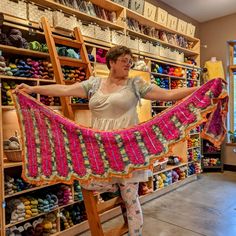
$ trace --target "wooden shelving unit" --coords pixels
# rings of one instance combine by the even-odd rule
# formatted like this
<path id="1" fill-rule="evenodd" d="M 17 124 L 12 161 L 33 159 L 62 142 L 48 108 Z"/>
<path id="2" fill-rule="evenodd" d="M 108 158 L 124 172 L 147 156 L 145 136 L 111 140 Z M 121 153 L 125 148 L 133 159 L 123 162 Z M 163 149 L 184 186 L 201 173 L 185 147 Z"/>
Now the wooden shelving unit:
<path id="1" fill-rule="evenodd" d="M 143 16 L 135 12 L 109 0 L 91 0 L 91 2 L 106 9 L 117 13 L 117 21 L 115 23 L 92 16 L 80 11 L 58 3 L 53 0 L 30 0 L 29 2 L 51 8 L 51 9 L 61 11 L 70 15 L 74 15 L 80 20 L 88 22 L 92 22 L 102 27 L 108 27 L 112 30 L 121 31 L 125 34 L 132 35 L 144 40 L 147 40 L 154 43 L 158 43 L 162 45 L 184 53 L 185 56 L 195 58 L 199 66 L 200 58 L 200 43 L 199 39 L 182 34 L 187 40 L 193 42 L 194 46 L 192 50 L 186 49 L 131 30 L 127 26 L 125 21 L 127 17 L 133 18 L 148 26 L 152 26 L 158 29 L 179 35 L 177 31 L 165 27 L 147 19 Z M 29 189 L 9 195 L 5 195 L 4 190 L 4 173 L 18 168 L 22 168 L 22 162 L 7 162 L 3 152 L 3 140 L 9 137 L 12 132 L 19 128 L 17 124 L 12 121 L 17 117 L 12 115 L 14 112 L 14 106 L 3 106 L 0 95 L 0 114 L 2 119 L 7 125 L 1 125 L 0 130 L 0 152 L 1 156 L 0 167 L 0 188 L 1 190 L 0 199 L 2 203 L 0 209 L 0 235 L 5 236 L 5 232 L 6 228 L 26 222 L 33 219 L 31 218 L 15 224 L 7 224 L 5 217 L 5 209 L 3 206 L 8 199 L 24 195 L 32 192 L 43 191 L 43 189 L 50 186 L 46 185 Z M 28 20 L 16 18 L 14 16 L 4 15 L 3 27 L 17 28 L 23 31 L 26 35 L 30 33 L 39 37 L 35 39 L 44 39 L 44 34 L 41 29 L 39 23 Z M 164 63 L 169 65 L 182 67 L 185 69 L 200 69 L 200 67 L 192 64 L 176 61 L 150 53 L 145 53 L 138 50 L 133 53 L 138 57 L 142 57 L 149 62 L 149 68 L 151 62 Z M 197 175 L 194 174 L 183 180 L 174 183 L 164 188 L 140 197 L 141 203 L 144 203 L 181 186 L 197 179 Z M 29 56 L 42 59 L 49 59 L 49 54 L 41 52 L 26 49 L 22 49 L 10 46 L 0 45 L 0 50 L 9 55 Z M 70 236 L 78 234 L 90 228 L 87 220 L 65 230 L 56 232 L 53 236 Z M 88 109 L 88 104 L 71 104 L 72 108 L 77 111 L 80 123 L 84 125 L 89 125 L 89 121 L 90 115 Z M 31 78 L 0 75 L 0 83 L 3 80 L 25 81 L 34 82 L 37 84 L 46 83 L 55 83 L 55 80 L 46 80 Z M 94 49 L 99 48 L 108 49 L 114 45 L 110 43 L 99 40 L 95 38 L 84 37 L 86 46 L 92 46 Z M 191 162 L 187 162 L 187 147 L 183 148 L 182 146 L 176 149 L 176 153 L 180 151 L 184 156 L 184 161 L 177 166 L 168 166 L 167 168 L 156 173 L 154 175 L 173 170 L 177 167 L 188 166 Z M 106 221 L 120 214 L 121 214 L 120 208 L 116 207 L 101 214 L 102 222 Z M 95 74 L 99 76 L 105 76 L 109 73 L 105 65 L 93 62 Z M 74 66 L 83 65 L 80 60 L 62 57 L 61 60 L 62 64 L 72 63 Z M 67 36 L 69 39 L 73 32 L 60 30 L 53 28 L 51 30 L 59 35 Z M 151 103 L 145 105 L 145 115 L 142 119 L 150 118 L 151 114 Z M 184 77 L 179 77 L 156 73 L 156 75 L 177 80 L 188 80 Z M 55 208 L 52 212 L 60 213 L 61 208 L 78 203 L 79 201 Z M 133 71 L 132 72 L 133 75 L 143 73 L 149 79 L 151 74 L 148 72 Z M 166 108 L 164 105 L 155 107 L 162 110 Z M 61 107 L 55 106 L 51 109 L 61 110 Z M 35 218 L 45 215 L 45 212 L 34 217 Z M 72 82 L 66 81 L 68 84 Z"/>

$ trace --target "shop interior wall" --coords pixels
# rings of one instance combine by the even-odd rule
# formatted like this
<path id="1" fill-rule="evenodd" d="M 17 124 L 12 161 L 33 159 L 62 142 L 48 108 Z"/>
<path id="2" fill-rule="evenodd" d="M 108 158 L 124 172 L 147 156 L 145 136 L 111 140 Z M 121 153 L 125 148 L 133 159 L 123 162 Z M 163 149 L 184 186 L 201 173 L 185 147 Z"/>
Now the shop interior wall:
<path id="1" fill-rule="evenodd" d="M 227 72 L 228 50 L 227 45 L 227 41 L 234 40 L 236 40 L 236 29 L 235 25 L 236 19 L 236 13 L 231 15 L 230 15 L 220 18 L 206 22 L 200 24 L 200 28 L 201 50 L 201 63 L 203 67 L 204 63 L 204 62 L 208 60 L 212 57 L 216 57 L 218 60 L 222 60 L 224 66 L 225 72 Z"/>
<path id="2" fill-rule="evenodd" d="M 228 76 L 227 67 L 229 59 L 227 41 L 236 40 L 236 29 L 235 25 L 236 19 L 236 14 L 232 14 L 224 17 L 213 20 L 200 24 L 200 28 L 201 50 L 201 63 L 203 67 L 205 61 L 210 59 L 211 57 L 215 57 L 219 60 L 222 60 L 227 78 L 228 82 Z M 225 145 L 227 139 L 222 147 L 222 153 L 224 164 L 231 166 L 236 166 L 236 155 L 234 146 Z M 232 113 L 228 115 L 228 121 L 233 118 Z M 230 94 L 230 99 L 233 99 L 233 94 Z M 232 101 L 228 104 L 232 105 Z M 232 107 L 229 109 L 232 110 Z"/>

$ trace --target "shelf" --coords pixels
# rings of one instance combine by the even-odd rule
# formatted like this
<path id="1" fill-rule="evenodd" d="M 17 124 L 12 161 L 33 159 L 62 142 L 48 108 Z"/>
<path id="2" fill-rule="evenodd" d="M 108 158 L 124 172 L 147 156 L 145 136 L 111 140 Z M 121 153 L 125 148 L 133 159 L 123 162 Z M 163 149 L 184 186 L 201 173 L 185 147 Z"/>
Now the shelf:
<path id="1" fill-rule="evenodd" d="M 206 155 L 221 155 L 221 152 L 204 152 L 201 154 Z"/>
<path id="2" fill-rule="evenodd" d="M 54 184 L 46 185 L 42 185 L 38 187 L 34 187 L 21 191 L 15 193 L 10 195 L 5 195 L 5 198 L 10 198 L 12 197 L 21 195 L 26 193 L 31 192 L 42 189 L 43 188 L 52 186 L 58 184 L 56 183 Z"/>
<path id="3" fill-rule="evenodd" d="M 202 166 L 202 168 L 207 169 L 221 169 L 223 167 L 221 166 Z"/>
<path id="4" fill-rule="evenodd" d="M 197 147 L 192 147 L 186 148 L 189 150 L 193 149 L 200 148 L 200 146 L 195 146 Z"/>
<path id="5" fill-rule="evenodd" d="M 23 80 L 30 81 L 34 81 L 38 82 L 36 81 L 50 83 L 55 83 L 55 80 L 45 80 L 38 78 L 32 78 L 24 77 L 12 76 L 4 75 L 0 75 L 0 79 L 15 80 Z"/>
<path id="6" fill-rule="evenodd" d="M 188 164 L 195 163 L 196 162 L 200 162 L 202 160 L 198 159 L 200 160 L 193 160 L 188 162 Z"/>
<path id="7" fill-rule="evenodd" d="M 19 167 L 22 166 L 22 162 L 5 162 L 3 163 L 4 169 L 15 167 Z"/>
<path id="8" fill-rule="evenodd" d="M 65 205 L 60 206 L 56 209 L 62 209 L 69 206 L 82 202 L 84 200 L 76 200 L 78 201 L 74 201 Z"/>
<path id="9" fill-rule="evenodd" d="M 79 103 L 77 104 L 70 104 L 72 108 L 76 109 L 85 110 L 89 109 L 89 108 L 88 104 Z"/>
<path id="10" fill-rule="evenodd" d="M 230 68 L 230 70 L 236 71 L 236 65 L 232 65 L 228 67 Z"/>
<path id="11" fill-rule="evenodd" d="M 40 217 L 48 214 L 52 212 L 57 211 L 65 207 L 81 202 L 81 200 L 77 200 L 79 201 L 73 201 L 75 202 L 71 203 L 61 206 L 59 206 L 52 210 L 48 212 L 39 213 L 39 214 L 29 218 L 23 220 L 15 223 L 5 225 L 5 228 L 9 228 L 15 225 L 17 225 L 27 221 L 29 221 L 38 217 Z"/>
<path id="12" fill-rule="evenodd" d="M 174 61 L 170 59 L 159 56 L 156 56 L 152 54 L 146 54 L 141 52 L 138 54 L 145 56 L 147 57 L 145 58 L 149 58 L 153 61 L 161 63 L 164 63 L 175 66 L 181 66 L 185 68 L 194 69 L 198 69 L 198 70 L 202 69 L 200 67 L 195 65 L 182 62 Z"/>
<path id="13" fill-rule="evenodd" d="M 89 15 L 80 11 L 53 1 L 51 0 L 31 0 L 31 2 L 33 2 L 37 4 L 49 7 L 53 9 L 55 9 L 63 11 L 63 12 L 77 16 L 80 20 L 90 22 L 96 23 L 102 26 L 108 27 L 113 29 L 122 30 L 124 29 L 124 26 L 119 25 L 106 20 L 101 19 L 97 17 Z M 101 3 L 102 6 L 108 10 L 121 11 L 123 8 L 117 4 L 113 4 L 113 3 L 107 0 L 101 1 L 103 0 L 95 1 L 95 0 L 91 2 L 93 2 L 98 5 Z"/>
<path id="14" fill-rule="evenodd" d="M 186 78 L 187 80 L 196 81 L 200 83 L 200 80 L 198 79 L 192 79 Z"/>
<path id="15" fill-rule="evenodd" d="M 155 172 L 154 171 L 153 176 L 161 173 L 175 169 L 186 165 L 189 163 L 187 162 L 185 163 L 181 163 L 177 165 L 166 165 L 168 166 L 164 169 L 157 172 Z"/>
<path id="16" fill-rule="evenodd" d="M 12 104 L 12 106 L 8 106 L 2 105 L 2 110 L 4 111 L 15 110 L 15 108 Z"/>
<path id="17" fill-rule="evenodd" d="M 0 50 L 3 51 L 3 54 L 6 53 L 24 56 L 31 56 L 39 58 L 49 58 L 49 54 L 47 53 L 36 51 L 30 50 L 28 49 L 18 48 L 11 46 L 4 45 L 0 44 Z"/>
<path id="18" fill-rule="evenodd" d="M 120 11 L 124 10 L 124 7 L 123 6 L 111 1 L 112 0 L 91 0 L 89 1 L 105 9 L 112 11 Z"/>
<path id="19" fill-rule="evenodd" d="M 61 110 L 63 108 L 60 106 L 46 106 L 49 108 L 53 110 Z"/>
<path id="20" fill-rule="evenodd" d="M 165 194 L 186 184 L 194 181 L 197 180 L 197 176 L 198 175 L 194 174 L 190 176 L 189 176 L 183 180 L 181 180 L 163 188 L 157 190 L 149 194 L 148 194 L 141 196 L 140 195 L 140 200 L 141 204 L 145 203 L 146 202 L 156 198 Z"/>
<path id="21" fill-rule="evenodd" d="M 82 62 L 82 60 L 69 57 L 61 56 L 59 56 L 59 58 L 61 65 L 72 66 L 72 67 L 87 66 L 88 64 L 89 63 Z"/>
<path id="22" fill-rule="evenodd" d="M 127 32 L 129 32 L 129 35 L 137 36 L 142 38 L 145 39 L 154 41 L 160 43 L 162 45 L 164 45 L 178 50 L 183 52 L 186 56 L 195 56 L 199 55 L 199 52 L 195 52 L 192 50 L 181 47 L 177 45 L 174 45 L 169 43 L 153 37 L 143 34 L 127 28 Z"/>
<path id="23" fill-rule="evenodd" d="M 65 236 L 72 235 L 77 235 L 89 229 L 88 220 L 85 220 L 67 229 L 63 230 L 51 235 L 52 236 L 63 236 L 67 235 Z"/>
<path id="24" fill-rule="evenodd" d="M 172 33 L 184 36 L 184 37 L 190 41 L 196 42 L 195 43 L 199 41 L 199 39 L 189 36 L 185 34 L 182 34 L 178 32 L 175 30 L 170 29 L 162 25 L 157 23 L 157 22 L 150 20 L 146 18 L 142 15 L 129 9 L 126 9 L 126 11 L 127 17 L 128 17 L 132 18 L 136 20 L 144 25 L 150 26 L 159 29 Z"/>
<path id="25" fill-rule="evenodd" d="M 184 77 L 180 77 L 166 74 L 159 73 L 155 72 L 151 72 L 151 74 L 156 75 L 157 75 L 170 78 L 182 80 L 186 80 L 188 79 Z"/>

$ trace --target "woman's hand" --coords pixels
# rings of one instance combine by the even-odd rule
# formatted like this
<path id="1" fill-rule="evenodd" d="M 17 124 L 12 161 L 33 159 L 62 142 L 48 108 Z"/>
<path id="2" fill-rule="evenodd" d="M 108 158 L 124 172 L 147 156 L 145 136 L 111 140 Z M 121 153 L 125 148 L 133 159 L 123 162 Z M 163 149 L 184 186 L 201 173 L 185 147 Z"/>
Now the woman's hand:
<path id="1" fill-rule="evenodd" d="M 18 85 L 13 92 L 13 93 L 17 93 L 16 94 L 20 91 L 22 91 L 28 94 L 30 94 L 34 92 L 33 90 L 33 86 L 30 86 L 26 84 L 22 83 L 23 84 Z"/>

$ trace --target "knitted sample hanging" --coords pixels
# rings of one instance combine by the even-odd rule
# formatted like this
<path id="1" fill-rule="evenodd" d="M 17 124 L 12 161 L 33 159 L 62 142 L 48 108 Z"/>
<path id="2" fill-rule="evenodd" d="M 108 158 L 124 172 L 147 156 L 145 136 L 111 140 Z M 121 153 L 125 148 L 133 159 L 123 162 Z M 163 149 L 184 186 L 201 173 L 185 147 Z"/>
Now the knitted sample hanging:
<path id="1" fill-rule="evenodd" d="M 225 127 L 225 119 L 227 111 L 227 106 L 228 98 L 227 94 L 223 89 L 224 82 L 220 79 L 215 79 L 206 83 L 191 95 L 177 104 L 159 114 L 150 120 L 130 128 L 112 131 L 101 131 L 81 126 L 55 112 L 28 95 L 21 92 L 13 95 L 21 128 L 23 140 L 23 177 L 26 181 L 34 184 L 64 182 L 65 183 L 70 183 L 75 179 L 86 182 L 94 180 L 102 180 L 106 181 L 114 177 L 125 178 L 130 177 L 133 170 L 142 169 L 152 169 L 153 163 L 161 157 L 169 154 L 173 145 L 182 140 L 185 140 L 190 130 L 203 123 L 204 127 L 201 135 L 206 138 L 219 147 L 223 139 L 226 132 Z"/>

